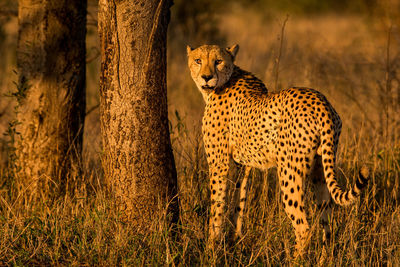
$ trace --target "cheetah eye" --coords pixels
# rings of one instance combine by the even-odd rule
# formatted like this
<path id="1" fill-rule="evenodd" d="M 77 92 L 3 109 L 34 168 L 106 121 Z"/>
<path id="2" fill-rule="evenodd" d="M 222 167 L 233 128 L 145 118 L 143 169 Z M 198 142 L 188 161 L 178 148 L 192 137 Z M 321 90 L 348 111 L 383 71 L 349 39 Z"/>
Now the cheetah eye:
<path id="1" fill-rule="evenodd" d="M 218 65 L 222 63 L 222 60 L 216 60 L 215 63 L 215 65 Z"/>
<path id="2" fill-rule="evenodd" d="M 194 60 L 197 64 L 201 64 L 201 59 L 196 59 Z"/>

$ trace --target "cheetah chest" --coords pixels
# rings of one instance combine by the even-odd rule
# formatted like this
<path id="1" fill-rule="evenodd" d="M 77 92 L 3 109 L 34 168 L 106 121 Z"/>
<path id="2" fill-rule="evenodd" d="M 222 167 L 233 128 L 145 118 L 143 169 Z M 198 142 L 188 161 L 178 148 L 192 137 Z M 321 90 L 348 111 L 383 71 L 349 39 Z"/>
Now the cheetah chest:
<path id="1" fill-rule="evenodd" d="M 276 142 L 278 134 L 279 124 L 278 114 L 273 110 L 269 110 L 267 105 L 262 101 L 251 100 L 244 98 L 230 98 L 223 95 L 208 103 L 203 120 L 203 131 L 206 151 L 210 164 L 223 158 L 230 156 L 238 163 L 265 170 L 275 165 L 276 147 Z"/>
<path id="2" fill-rule="evenodd" d="M 265 170 L 275 165 L 275 151 L 279 125 L 277 120 L 270 119 L 272 112 L 265 107 L 261 101 L 258 105 L 253 103 L 251 107 L 245 104 L 239 105 L 237 109 L 233 111 L 232 119 L 230 122 L 230 138 L 229 140 L 232 151 L 232 156 L 235 161 L 241 164 Z"/>

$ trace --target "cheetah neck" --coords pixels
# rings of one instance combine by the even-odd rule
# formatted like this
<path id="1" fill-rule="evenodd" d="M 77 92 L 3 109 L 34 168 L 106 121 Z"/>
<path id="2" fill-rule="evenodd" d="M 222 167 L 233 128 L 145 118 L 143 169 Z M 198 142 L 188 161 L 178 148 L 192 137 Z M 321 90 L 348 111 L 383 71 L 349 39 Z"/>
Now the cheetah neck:
<path id="1" fill-rule="evenodd" d="M 261 93 L 266 95 L 268 94 L 268 90 L 262 81 L 250 72 L 246 71 L 235 65 L 230 79 L 224 85 L 215 89 L 211 91 L 206 92 L 202 92 L 203 96 L 207 105 L 209 101 L 211 95 L 219 95 L 224 93 L 228 91 L 240 89 L 253 92 L 251 93 Z"/>
<path id="2" fill-rule="evenodd" d="M 262 81 L 250 72 L 246 71 L 235 65 L 234 68 L 233 72 L 230 79 L 225 85 L 227 87 L 233 88 L 234 87 L 245 87 L 248 89 L 258 91 L 265 93 L 269 93 L 266 87 Z"/>

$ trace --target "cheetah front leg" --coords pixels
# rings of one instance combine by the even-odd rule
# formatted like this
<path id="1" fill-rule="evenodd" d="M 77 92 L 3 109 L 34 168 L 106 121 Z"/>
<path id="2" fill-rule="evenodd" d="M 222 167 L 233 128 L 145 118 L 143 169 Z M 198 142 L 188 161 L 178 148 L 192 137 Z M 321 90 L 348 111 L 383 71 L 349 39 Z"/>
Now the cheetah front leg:
<path id="1" fill-rule="evenodd" d="M 243 233 L 242 234 L 243 218 L 244 211 L 246 207 L 248 180 L 251 168 L 252 167 L 246 166 L 245 167 L 244 176 L 240 185 L 239 202 L 234 204 L 238 205 L 235 208 L 234 218 L 235 228 L 235 238 L 237 238 L 242 237 Z"/>
<path id="2" fill-rule="evenodd" d="M 209 169 L 210 173 L 210 179 L 211 201 L 211 214 L 209 220 L 209 246 L 213 247 L 215 243 L 221 238 L 222 228 L 224 224 L 225 220 L 226 202 L 227 181 L 227 177 L 229 166 L 228 162 L 223 164 L 211 165 Z"/>

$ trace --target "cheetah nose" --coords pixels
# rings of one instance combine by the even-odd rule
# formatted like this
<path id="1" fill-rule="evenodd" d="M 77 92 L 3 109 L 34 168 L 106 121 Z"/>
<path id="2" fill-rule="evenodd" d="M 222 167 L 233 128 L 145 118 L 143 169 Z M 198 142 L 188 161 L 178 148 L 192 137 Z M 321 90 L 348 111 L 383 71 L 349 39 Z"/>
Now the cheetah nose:
<path id="1" fill-rule="evenodd" d="M 211 75 L 202 75 L 201 77 L 207 82 L 211 79 L 212 79 L 213 76 Z"/>

